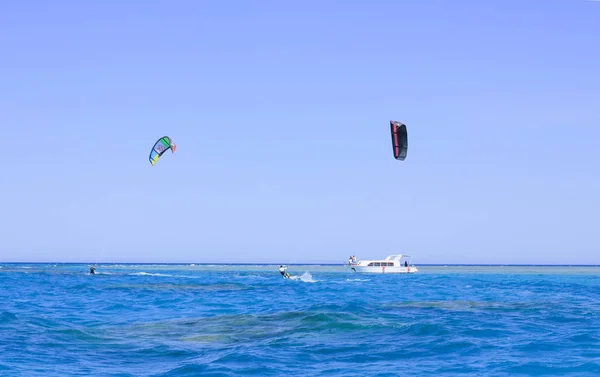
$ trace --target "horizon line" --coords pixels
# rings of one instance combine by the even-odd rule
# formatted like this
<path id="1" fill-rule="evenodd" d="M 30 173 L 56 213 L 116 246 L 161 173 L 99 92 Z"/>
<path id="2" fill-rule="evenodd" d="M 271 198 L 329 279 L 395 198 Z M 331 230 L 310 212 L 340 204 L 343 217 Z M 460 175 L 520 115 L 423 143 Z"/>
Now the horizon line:
<path id="1" fill-rule="evenodd" d="M 34 262 L 18 261 L 8 262 L 0 261 L 0 264 L 73 264 L 96 265 L 100 264 L 127 265 L 211 265 L 235 265 L 239 266 L 258 265 L 289 265 L 302 266 L 306 265 L 337 266 L 343 266 L 346 264 L 338 263 L 312 262 L 303 263 L 259 262 L 234 263 L 232 262 L 55 262 L 51 261 L 41 262 Z M 526 267 L 600 267 L 600 264 L 551 264 L 529 263 L 514 264 L 486 263 L 424 263 L 417 266 L 482 266 L 499 267 L 503 266 Z"/>

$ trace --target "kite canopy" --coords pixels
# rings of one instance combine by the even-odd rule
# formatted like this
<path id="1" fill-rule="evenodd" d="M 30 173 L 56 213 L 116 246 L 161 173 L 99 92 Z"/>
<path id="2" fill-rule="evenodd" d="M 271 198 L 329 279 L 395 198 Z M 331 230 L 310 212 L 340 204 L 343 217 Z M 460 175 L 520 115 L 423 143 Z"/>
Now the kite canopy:
<path id="1" fill-rule="evenodd" d="M 150 153 L 149 158 L 150 164 L 154 165 L 161 156 L 170 148 L 173 154 L 176 150 L 176 146 L 173 142 L 170 137 L 165 136 L 157 140 Z"/>
<path id="2" fill-rule="evenodd" d="M 390 123 L 392 142 L 394 158 L 401 161 L 404 161 L 407 155 L 408 143 L 407 131 L 407 127 L 403 123 L 391 120 Z"/>

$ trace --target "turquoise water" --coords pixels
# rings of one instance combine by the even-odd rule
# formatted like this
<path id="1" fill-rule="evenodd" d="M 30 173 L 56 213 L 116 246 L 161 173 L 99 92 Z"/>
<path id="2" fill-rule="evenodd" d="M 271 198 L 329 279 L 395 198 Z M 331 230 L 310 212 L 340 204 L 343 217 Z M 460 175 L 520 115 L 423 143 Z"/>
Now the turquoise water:
<path id="1" fill-rule="evenodd" d="M 98 275 L 89 275 L 87 264 L 1 264 L 0 269 L 0 375 L 5 376 L 307 376 L 455 376 L 531 376 L 546 375 L 600 376 L 600 267 L 501 267 L 419 266 L 420 272 L 413 275 L 352 275 L 339 266 L 289 266 L 293 280 L 281 279 L 276 266 L 194 265 L 97 265 Z"/>

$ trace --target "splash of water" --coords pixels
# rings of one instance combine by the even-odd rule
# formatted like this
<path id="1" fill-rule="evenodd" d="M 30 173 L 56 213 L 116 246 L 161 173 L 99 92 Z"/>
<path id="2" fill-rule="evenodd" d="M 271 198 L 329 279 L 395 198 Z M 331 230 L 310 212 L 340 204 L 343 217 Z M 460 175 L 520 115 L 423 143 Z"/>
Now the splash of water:
<path id="1" fill-rule="evenodd" d="M 313 283 L 318 281 L 316 279 L 315 281 L 309 271 L 306 272 L 299 276 L 291 276 L 290 279 L 295 280 L 300 280 L 304 282 L 306 282 Z"/>

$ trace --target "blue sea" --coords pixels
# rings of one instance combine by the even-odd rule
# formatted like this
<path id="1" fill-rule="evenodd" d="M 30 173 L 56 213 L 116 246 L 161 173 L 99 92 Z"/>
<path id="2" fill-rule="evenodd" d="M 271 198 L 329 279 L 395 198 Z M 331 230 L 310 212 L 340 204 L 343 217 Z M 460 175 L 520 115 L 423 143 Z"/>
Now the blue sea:
<path id="1" fill-rule="evenodd" d="M 289 265 L 290 280 L 281 278 L 277 265 L 186 265 L 98 264 L 96 275 L 89 275 L 89 264 L 0 264 L 0 376 L 440 376 L 600 376 L 600 267 L 470 266 L 419 266 L 420 272 L 410 275 L 352 274 L 338 265 Z"/>

